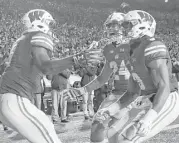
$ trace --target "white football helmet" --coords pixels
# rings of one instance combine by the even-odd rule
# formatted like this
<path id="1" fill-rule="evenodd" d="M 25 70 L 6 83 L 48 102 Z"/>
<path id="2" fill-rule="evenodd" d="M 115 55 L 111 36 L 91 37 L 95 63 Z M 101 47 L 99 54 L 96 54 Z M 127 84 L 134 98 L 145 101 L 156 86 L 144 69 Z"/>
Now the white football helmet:
<path id="1" fill-rule="evenodd" d="M 133 39 L 142 38 L 140 37 L 146 36 L 153 37 L 155 33 L 156 27 L 156 22 L 154 18 L 148 13 L 144 11 L 140 10 L 134 10 L 130 11 L 126 14 L 124 18 L 125 18 L 125 20 L 123 24 L 122 24 L 125 30 L 126 34 L 126 36 L 127 36 Z"/>
<path id="2" fill-rule="evenodd" d="M 50 34 L 52 34 L 51 29 L 51 25 L 55 23 L 55 21 L 50 13 L 42 9 L 33 9 L 35 10 L 31 10 L 24 15 L 22 19 L 23 24 L 25 25 L 25 29 L 30 31 L 30 30 L 35 31 L 40 31 L 44 33 L 52 35 Z"/>
<path id="3" fill-rule="evenodd" d="M 116 36 L 120 36 L 118 35 L 122 36 L 123 34 L 123 27 L 121 25 L 124 21 L 124 13 L 118 12 L 113 12 L 107 19 L 104 24 L 104 29 L 106 33 L 108 38 Z"/>

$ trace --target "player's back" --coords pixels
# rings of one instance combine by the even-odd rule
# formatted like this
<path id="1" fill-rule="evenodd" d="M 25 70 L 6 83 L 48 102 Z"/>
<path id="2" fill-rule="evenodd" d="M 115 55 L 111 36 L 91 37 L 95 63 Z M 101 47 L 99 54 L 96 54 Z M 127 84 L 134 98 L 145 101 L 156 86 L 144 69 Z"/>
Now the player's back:
<path id="1" fill-rule="evenodd" d="M 35 79 L 38 79 L 39 75 L 40 77 L 42 73 L 34 68 L 34 63 L 32 54 L 32 50 L 33 44 L 32 45 L 33 38 L 31 38 L 38 34 L 38 32 L 31 32 L 29 33 L 24 33 L 14 44 L 11 51 L 10 56 L 10 61 L 9 66 L 8 66 L 3 74 L 1 83 L 0 92 L 1 94 L 6 93 L 13 93 L 23 97 L 28 97 L 26 98 L 32 99 L 33 91 L 36 85 Z"/>

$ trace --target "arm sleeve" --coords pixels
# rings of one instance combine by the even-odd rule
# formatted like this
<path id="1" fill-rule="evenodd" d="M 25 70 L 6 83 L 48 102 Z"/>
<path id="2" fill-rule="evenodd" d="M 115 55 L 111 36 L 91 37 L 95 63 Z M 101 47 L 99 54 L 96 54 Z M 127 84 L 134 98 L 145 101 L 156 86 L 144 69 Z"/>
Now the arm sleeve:
<path id="1" fill-rule="evenodd" d="M 32 36 L 32 38 L 30 42 L 31 42 L 32 46 L 42 47 L 48 50 L 53 51 L 54 44 L 52 39 L 49 35 L 42 33 L 37 33 L 36 35 Z"/>

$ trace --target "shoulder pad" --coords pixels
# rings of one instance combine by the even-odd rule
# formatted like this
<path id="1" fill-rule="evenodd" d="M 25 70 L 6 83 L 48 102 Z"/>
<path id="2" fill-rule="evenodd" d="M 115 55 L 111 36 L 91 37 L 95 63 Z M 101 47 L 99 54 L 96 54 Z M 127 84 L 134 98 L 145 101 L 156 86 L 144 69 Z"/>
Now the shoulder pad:
<path id="1" fill-rule="evenodd" d="M 168 58 L 168 51 L 166 45 L 160 41 L 154 41 L 152 42 L 145 48 L 144 53 L 145 59 L 147 63 L 151 62 L 153 60 L 162 59 L 160 58 L 164 59 Z"/>
<path id="2" fill-rule="evenodd" d="M 44 33 L 40 33 L 40 32 L 32 36 L 30 43 L 34 46 L 38 46 L 46 48 L 48 50 L 53 51 L 53 48 L 54 44 L 52 38 L 48 35 Z"/>

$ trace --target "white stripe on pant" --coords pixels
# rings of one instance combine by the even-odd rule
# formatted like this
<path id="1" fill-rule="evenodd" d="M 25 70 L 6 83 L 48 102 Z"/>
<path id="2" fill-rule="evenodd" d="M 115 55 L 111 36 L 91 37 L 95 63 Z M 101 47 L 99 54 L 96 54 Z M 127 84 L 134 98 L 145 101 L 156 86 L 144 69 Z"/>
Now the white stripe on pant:
<path id="1" fill-rule="evenodd" d="M 149 139 L 157 134 L 161 131 L 167 126 L 175 120 L 179 115 L 179 96 L 177 92 L 171 92 L 169 96 L 161 111 L 159 113 L 157 119 L 153 122 L 152 127 L 152 129 L 150 133 L 146 137 L 142 137 L 138 136 L 134 137 L 132 141 L 134 142 L 132 143 L 140 143 L 147 140 L 148 139 Z"/>
<path id="2" fill-rule="evenodd" d="M 52 123 L 48 117 L 28 100 L 29 99 L 23 98 L 21 97 L 11 93 L 8 93 L 0 95 L 0 120 L 6 125 L 12 128 L 18 132 L 28 140 L 33 143 L 61 143 L 61 141 L 59 140 Z"/>

